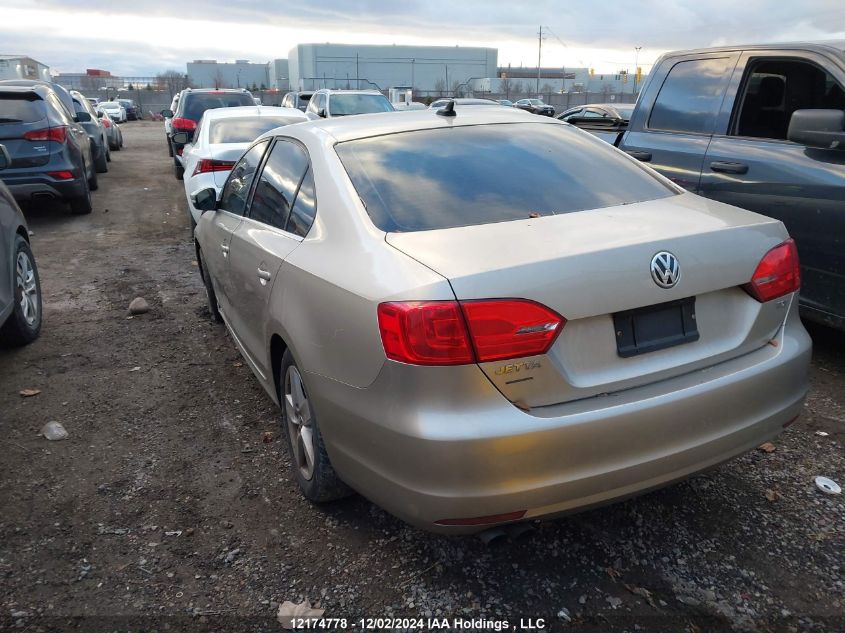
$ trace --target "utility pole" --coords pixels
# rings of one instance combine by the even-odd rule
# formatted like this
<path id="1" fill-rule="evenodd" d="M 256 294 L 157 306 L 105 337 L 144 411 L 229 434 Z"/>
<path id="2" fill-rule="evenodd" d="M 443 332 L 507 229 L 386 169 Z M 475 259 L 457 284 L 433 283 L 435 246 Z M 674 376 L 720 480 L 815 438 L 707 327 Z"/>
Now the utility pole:
<path id="1" fill-rule="evenodd" d="M 635 57 L 635 73 L 633 87 L 633 94 L 637 94 L 637 79 L 639 74 L 638 69 L 638 56 L 640 51 L 642 47 L 638 46 L 634 48 L 636 52 Z"/>
<path id="2" fill-rule="evenodd" d="M 359 64 L 359 55 L 360 54 L 356 53 L 356 89 L 360 89 L 360 83 Z"/>
<path id="3" fill-rule="evenodd" d="M 538 36 L 538 59 L 537 78 L 536 91 L 539 96 L 541 68 L 541 56 L 543 33 L 542 33 L 544 26 L 540 25 Z"/>

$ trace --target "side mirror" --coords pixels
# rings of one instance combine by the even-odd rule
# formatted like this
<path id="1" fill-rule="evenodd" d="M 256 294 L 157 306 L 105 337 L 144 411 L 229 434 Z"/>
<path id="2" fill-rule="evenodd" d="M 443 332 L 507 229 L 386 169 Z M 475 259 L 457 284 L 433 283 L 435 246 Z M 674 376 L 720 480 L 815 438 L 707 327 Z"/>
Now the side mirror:
<path id="1" fill-rule="evenodd" d="M 166 118 L 171 118 L 175 115 L 171 109 L 164 109 L 160 111 L 160 114 Z"/>
<path id="2" fill-rule="evenodd" d="M 172 135 L 173 142 L 178 143 L 182 145 L 188 144 L 190 141 L 186 132 L 179 132 Z"/>
<path id="3" fill-rule="evenodd" d="M 796 143 L 815 148 L 834 149 L 845 149 L 845 111 L 830 109 L 804 109 L 794 111 L 791 117 L 787 136 L 788 140 Z"/>
<path id="4" fill-rule="evenodd" d="M 5 145 L 0 144 L 0 170 L 6 169 L 11 165 L 12 161 L 11 157 Z"/>
<path id="5" fill-rule="evenodd" d="M 211 187 L 197 191 L 191 194 L 191 200 L 194 207 L 202 212 L 209 211 L 213 211 L 217 209 L 217 192 L 215 188 Z"/>
<path id="6" fill-rule="evenodd" d="M 75 117 L 76 122 L 80 123 L 91 122 L 92 118 L 89 113 L 85 112 L 78 112 Z"/>
<path id="7" fill-rule="evenodd" d="M 325 108 L 321 108 L 318 112 L 318 116 L 322 118 L 326 118 L 327 116 L 327 112 Z"/>

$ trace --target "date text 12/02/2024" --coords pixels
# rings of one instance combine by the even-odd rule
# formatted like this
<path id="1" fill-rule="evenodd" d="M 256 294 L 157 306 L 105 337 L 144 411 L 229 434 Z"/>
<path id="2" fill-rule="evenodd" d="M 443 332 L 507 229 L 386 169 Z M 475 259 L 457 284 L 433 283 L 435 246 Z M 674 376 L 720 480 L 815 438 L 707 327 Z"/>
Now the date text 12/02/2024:
<path id="1" fill-rule="evenodd" d="M 537 631 L 546 629 L 546 621 L 541 618 L 521 618 L 516 622 L 511 622 L 507 620 L 496 620 L 453 618 L 362 618 L 355 620 L 349 620 L 345 618 L 293 618 L 291 623 L 293 629 L 330 630 L 348 630 L 353 629 L 372 630 L 400 629 L 473 631 L 484 630 L 495 631 L 518 630 L 532 630 Z"/>

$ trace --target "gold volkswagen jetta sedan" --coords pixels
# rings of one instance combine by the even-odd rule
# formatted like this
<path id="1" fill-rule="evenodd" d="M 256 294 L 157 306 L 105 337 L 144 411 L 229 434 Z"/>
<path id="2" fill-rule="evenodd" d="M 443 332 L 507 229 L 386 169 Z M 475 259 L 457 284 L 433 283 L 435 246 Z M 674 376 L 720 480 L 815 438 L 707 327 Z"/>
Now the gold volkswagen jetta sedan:
<path id="1" fill-rule="evenodd" d="M 204 211 L 195 233 L 198 256 L 213 316 L 223 319 L 259 382 L 280 405 L 298 484 L 306 498 L 322 503 L 355 490 L 411 524 L 436 531 L 469 532 L 494 524 L 552 516 L 626 497 L 682 479 L 740 454 L 777 435 L 799 415 L 806 392 L 811 343 L 797 315 L 799 268 L 795 247 L 781 222 L 688 193 L 630 157 L 568 124 L 510 109 L 449 106 L 436 112 L 367 115 L 305 123 L 273 130 L 256 139 L 233 169 L 218 199 L 213 188 L 192 193 L 194 207 Z"/>

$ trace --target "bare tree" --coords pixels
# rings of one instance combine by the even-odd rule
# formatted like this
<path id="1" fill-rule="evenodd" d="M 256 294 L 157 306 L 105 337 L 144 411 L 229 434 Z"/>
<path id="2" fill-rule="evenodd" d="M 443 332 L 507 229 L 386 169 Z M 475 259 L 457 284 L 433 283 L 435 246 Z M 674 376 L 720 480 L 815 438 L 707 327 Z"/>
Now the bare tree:
<path id="1" fill-rule="evenodd" d="M 225 78 L 221 70 L 218 68 L 212 78 L 214 85 L 213 87 L 216 89 L 225 88 Z"/>
<path id="2" fill-rule="evenodd" d="M 156 75 L 156 82 L 160 88 L 166 90 L 170 93 L 171 97 L 185 88 L 189 87 L 189 81 L 187 75 L 175 70 L 168 70 Z"/>
<path id="3" fill-rule="evenodd" d="M 514 95 L 521 95 L 523 92 L 523 85 L 521 81 L 515 81 L 513 84 L 511 89 Z"/>
<path id="4" fill-rule="evenodd" d="M 511 80 L 507 76 L 500 78 L 500 91 L 505 93 L 507 99 L 512 89 Z"/>
<path id="5" fill-rule="evenodd" d="M 540 92 L 544 94 L 549 94 L 553 92 L 554 88 L 548 83 L 544 83 L 541 87 L 541 88 Z"/>
<path id="6" fill-rule="evenodd" d="M 463 91 L 461 87 L 463 85 L 457 80 L 453 80 L 451 87 L 451 95 L 454 97 L 458 97 L 463 96 Z"/>
<path id="7" fill-rule="evenodd" d="M 442 78 L 438 78 L 434 84 L 434 90 L 442 96 L 446 89 L 446 81 Z"/>

